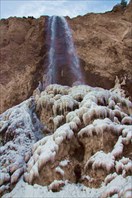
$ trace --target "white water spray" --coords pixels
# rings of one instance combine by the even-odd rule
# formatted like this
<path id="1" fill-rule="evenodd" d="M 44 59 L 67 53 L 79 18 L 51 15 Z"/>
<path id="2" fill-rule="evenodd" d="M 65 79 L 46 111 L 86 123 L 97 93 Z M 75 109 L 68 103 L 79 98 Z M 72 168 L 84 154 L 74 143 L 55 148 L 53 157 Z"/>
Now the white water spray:
<path id="1" fill-rule="evenodd" d="M 47 70 L 45 75 L 44 84 L 46 86 L 50 84 L 55 84 L 53 83 L 69 85 L 76 84 L 84 84 L 84 81 L 82 73 L 80 67 L 79 60 L 77 56 L 73 41 L 72 34 L 68 24 L 65 18 L 63 17 L 53 16 L 49 18 L 48 25 L 48 33 L 50 36 L 50 43 L 48 57 L 48 61 Z"/>
<path id="2" fill-rule="evenodd" d="M 45 83 L 44 81 L 45 86 L 50 85 L 48 84 L 52 84 L 53 74 L 54 62 L 55 46 L 55 26 L 56 16 L 53 16 L 49 18 L 48 23 L 48 29 L 50 29 L 51 34 L 50 47 L 48 57 L 48 64 L 49 62 L 46 75 L 44 76 L 45 78 Z"/>
<path id="3" fill-rule="evenodd" d="M 72 36 L 71 31 L 67 22 L 65 18 L 64 17 L 60 17 L 63 23 L 65 30 L 67 36 L 66 36 L 68 47 L 68 52 L 70 57 L 71 54 L 73 59 L 72 60 L 75 66 L 75 67 L 79 69 L 80 66 L 78 57 L 77 56 L 76 51 L 74 45 Z"/>

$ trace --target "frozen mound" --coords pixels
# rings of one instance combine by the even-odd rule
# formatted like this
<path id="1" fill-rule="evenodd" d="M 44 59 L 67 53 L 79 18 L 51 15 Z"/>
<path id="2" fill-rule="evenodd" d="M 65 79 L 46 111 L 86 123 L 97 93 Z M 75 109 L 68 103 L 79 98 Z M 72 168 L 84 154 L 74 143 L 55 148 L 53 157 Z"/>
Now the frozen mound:
<path id="1" fill-rule="evenodd" d="M 54 180 L 75 182 L 81 182 L 90 187 L 99 187 L 103 181 L 107 184 L 111 174 L 115 173 L 124 177 L 126 177 L 131 174 L 132 170 L 131 163 L 131 155 L 130 151 L 131 147 L 132 125 L 132 104 L 129 100 L 122 97 L 114 92 L 105 90 L 101 88 L 94 88 L 84 85 L 72 87 L 65 87 L 58 85 L 49 85 L 46 89 L 40 96 L 36 96 L 37 102 L 36 112 L 37 110 L 41 121 L 41 122 L 45 124 L 49 132 L 49 134 L 35 144 L 32 149 L 32 156 L 27 165 L 27 171 L 24 176 L 26 181 L 31 184 L 51 185 Z M 64 161 L 69 161 L 64 167 L 60 164 Z"/>
<path id="2" fill-rule="evenodd" d="M 104 187 L 101 193 L 101 197 L 108 197 L 114 195 L 129 197 L 132 189 L 129 184 L 132 178 L 130 176 L 132 173 L 132 155 L 131 150 L 132 128 L 132 104 L 129 100 L 112 90 L 110 91 L 99 88 L 93 88 L 89 86 L 82 85 L 71 87 L 56 85 L 50 85 L 42 92 L 35 95 L 35 102 L 33 98 L 9 110 L 0 116 L 0 125 L 2 129 L 1 136 L 2 144 L 0 148 L 2 159 L 8 159 L 8 163 L 1 165 L 2 169 L 2 174 L 5 174 L 0 181 L 1 188 L 1 192 L 10 187 L 12 184 L 17 183 L 21 175 L 24 175 L 24 181 L 32 185 L 37 184 L 43 186 L 48 186 L 48 189 L 54 192 L 59 191 L 68 183 L 81 183 L 81 184 L 91 188 L 100 188 L 102 184 Z M 12 155 L 12 151 L 15 156 L 17 154 L 22 159 L 21 162 L 15 158 L 13 162 L 7 158 Z M 18 165 L 14 172 L 10 172 L 10 165 L 14 166 L 16 162 Z M 15 149 L 10 150 L 7 145 L 11 143 L 16 146 Z M 13 175 L 18 172 L 20 172 L 19 176 L 12 182 Z M 17 143 L 18 139 L 22 139 L 22 145 Z M 18 123 L 25 123 L 22 125 Z M 114 184 L 118 182 L 117 186 Z M 21 172 L 21 167 L 23 168 Z"/>
<path id="3" fill-rule="evenodd" d="M 33 98 L 32 98 L 8 110 L 4 113 L 0 115 L 0 194 L 1 194 L 5 191 L 12 189 L 13 185 L 18 181 L 21 176 L 26 170 L 26 164 L 30 158 L 31 156 L 31 149 L 34 143 L 38 140 L 42 138 L 41 125 L 34 111 L 35 109 L 35 102 Z"/>

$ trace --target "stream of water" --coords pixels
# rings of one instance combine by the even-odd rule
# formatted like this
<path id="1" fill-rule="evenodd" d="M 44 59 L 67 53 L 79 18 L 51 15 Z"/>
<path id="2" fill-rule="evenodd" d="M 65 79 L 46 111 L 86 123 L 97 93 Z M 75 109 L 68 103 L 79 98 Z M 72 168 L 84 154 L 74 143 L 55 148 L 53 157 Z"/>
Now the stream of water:
<path id="1" fill-rule="evenodd" d="M 72 34 L 69 26 L 65 18 L 63 17 L 57 16 L 53 16 L 48 18 L 48 26 L 47 35 L 49 38 L 48 60 L 48 62 L 44 80 L 44 86 L 46 86 L 50 84 L 56 84 L 67 85 L 71 86 L 74 84 L 84 84 L 84 81 L 82 73 L 80 67 L 78 56 L 77 56 L 73 41 Z"/>

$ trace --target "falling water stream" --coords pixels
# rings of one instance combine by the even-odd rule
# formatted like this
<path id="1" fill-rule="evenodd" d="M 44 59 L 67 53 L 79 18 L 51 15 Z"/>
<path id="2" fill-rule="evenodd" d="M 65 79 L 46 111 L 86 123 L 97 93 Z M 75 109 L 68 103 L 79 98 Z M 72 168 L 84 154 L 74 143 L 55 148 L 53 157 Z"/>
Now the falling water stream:
<path id="1" fill-rule="evenodd" d="M 68 85 L 70 86 L 74 84 L 84 84 L 83 76 L 81 72 L 79 61 L 79 60 L 76 53 L 72 37 L 71 31 L 67 22 L 65 18 L 64 17 L 56 16 L 51 16 L 53 17 L 49 17 L 48 24 L 47 36 L 49 37 L 50 36 L 49 40 L 48 59 L 47 69 L 45 75 L 44 82 L 44 86 L 46 86 L 50 84 L 55 84 L 55 83 L 63 85 Z"/>

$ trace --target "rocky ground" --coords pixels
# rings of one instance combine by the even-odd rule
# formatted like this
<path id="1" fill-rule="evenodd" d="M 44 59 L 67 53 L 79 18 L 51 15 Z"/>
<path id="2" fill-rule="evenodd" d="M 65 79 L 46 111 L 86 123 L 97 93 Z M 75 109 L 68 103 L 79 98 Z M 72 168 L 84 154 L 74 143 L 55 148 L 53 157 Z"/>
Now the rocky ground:
<path id="1" fill-rule="evenodd" d="M 132 80 L 132 53 L 131 55 L 132 47 L 132 37 L 131 30 L 132 32 L 131 22 L 132 16 L 131 12 L 132 6 L 132 0 L 129 5 L 125 8 L 116 7 L 110 12 L 102 14 L 89 14 L 71 19 L 67 18 L 68 21 L 72 29 L 73 37 L 80 61 L 82 71 L 85 76 L 85 83 L 92 86 L 100 86 L 104 88 L 109 88 L 113 87 L 116 76 L 120 79 L 126 77 L 126 84 L 124 86 L 129 96 L 132 94 L 132 90 L 131 86 Z M 42 76 L 45 70 L 45 63 L 47 56 L 47 50 L 48 44 L 46 41 L 46 32 L 47 26 L 46 19 L 48 18 L 43 16 L 35 20 L 33 17 L 23 18 L 9 17 L 11 18 L 0 20 L 0 33 L 1 31 L 0 40 L 1 58 L 0 88 L 1 102 L 0 111 L 1 113 L 10 107 L 23 101 L 33 94 L 34 89 L 38 86 L 39 80 L 42 80 Z"/>

